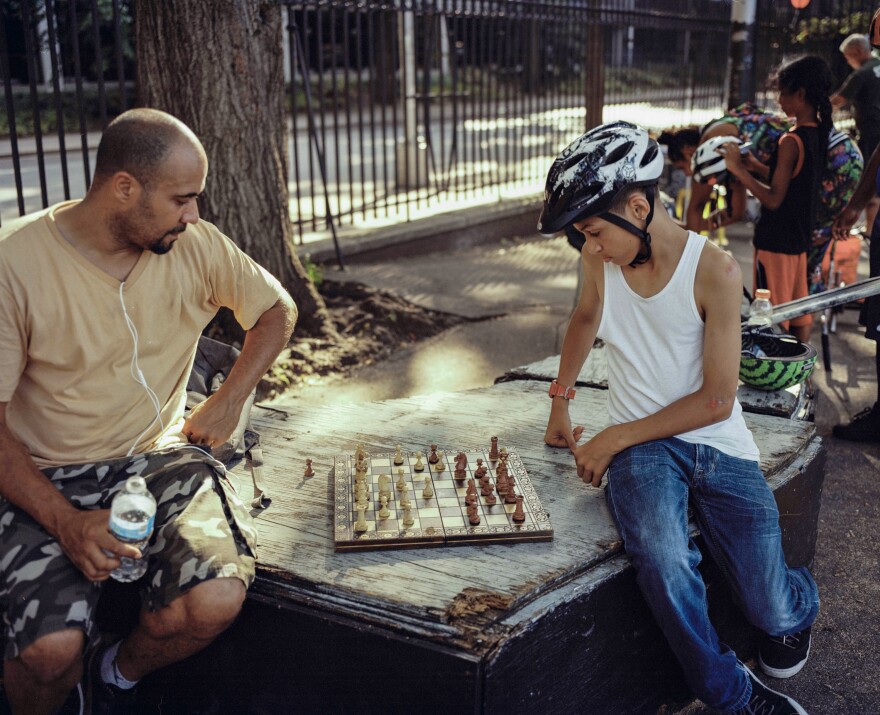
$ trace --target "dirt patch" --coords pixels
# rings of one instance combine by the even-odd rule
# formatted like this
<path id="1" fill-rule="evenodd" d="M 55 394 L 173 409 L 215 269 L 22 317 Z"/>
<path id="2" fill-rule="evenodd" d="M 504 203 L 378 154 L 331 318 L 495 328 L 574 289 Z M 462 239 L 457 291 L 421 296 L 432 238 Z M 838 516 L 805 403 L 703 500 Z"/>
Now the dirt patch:
<path id="1" fill-rule="evenodd" d="M 313 381 L 317 378 L 344 374 L 354 368 L 370 364 L 388 357 L 398 350 L 435 335 L 467 319 L 463 317 L 423 308 L 390 293 L 358 283 L 323 280 L 319 288 L 336 327 L 342 337 L 339 343 L 308 337 L 294 340 L 283 352 L 258 387 L 257 400 L 269 399 L 292 387 Z"/>

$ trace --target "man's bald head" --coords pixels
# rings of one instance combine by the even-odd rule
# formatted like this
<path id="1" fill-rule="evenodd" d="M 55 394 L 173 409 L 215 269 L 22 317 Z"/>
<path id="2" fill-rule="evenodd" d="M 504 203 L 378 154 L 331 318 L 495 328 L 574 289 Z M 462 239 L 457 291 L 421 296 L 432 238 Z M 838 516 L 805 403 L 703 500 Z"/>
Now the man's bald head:
<path id="1" fill-rule="evenodd" d="M 160 169 L 175 147 L 183 145 L 193 147 L 200 155 L 204 155 L 204 149 L 195 134 L 181 121 L 169 114 L 155 109 L 139 108 L 124 112 L 112 121 L 103 133 L 98 149 L 93 184 L 98 186 L 118 172 L 123 171 L 129 173 L 142 185 L 147 186 L 160 173 Z"/>

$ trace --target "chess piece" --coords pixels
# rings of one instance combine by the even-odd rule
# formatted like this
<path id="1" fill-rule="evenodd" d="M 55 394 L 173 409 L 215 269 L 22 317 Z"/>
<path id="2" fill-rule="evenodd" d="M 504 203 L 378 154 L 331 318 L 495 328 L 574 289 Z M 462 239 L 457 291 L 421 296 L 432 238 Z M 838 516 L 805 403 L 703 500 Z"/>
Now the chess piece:
<path id="1" fill-rule="evenodd" d="M 425 499 L 430 498 L 435 494 L 432 488 L 431 483 L 430 477 L 425 477 L 425 485 L 422 494 Z"/>
<path id="2" fill-rule="evenodd" d="M 411 502 L 408 496 L 408 492 L 404 492 L 401 496 L 399 503 L 402 508 L 406 508 L 411 506 Z"/>
<path id="3" fill-rule="evenodd" d="M 470 525 L 478 525 L 480 522 L 480 516 L 476 504 L 472 504 L 468 506 L 467 512 Z"/>
<path id="4" fill-rule="evenodd" d="M 355 490 L 356 502 L 359 504 L 363 503 L 366 504 L 367 502 L 367 488 L 364 483 L 356 484 Z"/>
<path id="5" fill-rule="evenodd" d="M 437 452 L 438 460 L 435 464 L 435 471 L 440 472 L 444 471 L 446 467 L 445 463 L 444 454 L 443 452 Z"/>
<path id="6" fill-rule="evenodd" d="M 436 464 L 438 462 L 439 458 L 437 451 L 437 445 L 433 443 L 430 447 L 431 451 L 427 461 L 432 464 Z"/>
<path id="7" fill-rule="evenodd" d="M 477 493 L 474 482 L 473 478 L 471 478 L 468 485 L 465 498 L 465 503 L 470 505 L 474 503 L 478 500 Z"/>
<path id="8" fill-rule="evenodd" d="M 367 502 L 355 504 L 355 507 L 358 512 L 358 516 L 354 526 L 354 531 L 360 533 L 368 531 L 368 525 L 365 518 L 365 512 L 368 507 Z"/>
<path id="9" fill-rule="evenodd" d="M 312 467 L 312 459 L 306 459 L 306 466 L 304 472 L 304 477 L 308 478 L 313 477 L 315 473 Z"/>
<path id="10" fill-rule="evenodd" d="M 457 467 L 461 467 L 462 469 L 467 468 L 468 462 L 466 454 L 461 450 L 456 456 L 455 461 Z"/>
<path id="11" fill-rule="evenodd" d="M 503 474 L 496 477 L 496 489 L 499 495 L 504 495 L 508 490 L 508 483 L 507 476 Z"/>
<path id="12" fill-rule="evenodd" d="M 416 452 L 416 461 L 413 467 L 413 471 L 420 472 L 424 471 L 424 464 L 422 461 L 423 454 L 419 451 L 420 452 Z"/>
<path id="13" fill-rule="evenodd" d="M 494 492 L 493 486 L 490 480 L 487 477 L 480 480 L 481 486 L 481 492 L 482 496 L 487 496 Z"/>
<path id="14" fill-rule="evenodd" d="M 379 475 L 378 480 L 379 496 L 382 497 L 382 496 L 389 497 L 390 495 L 390 487 L 391 477 L 383 473 Z"/>
<path id="15" fill-rule="evenodd" d="M 508 453 L 507 449 L 502 447 L 499 451 L 499 459 L 504 462 L 506 463 L 509 456 Z"/>
<path id="16" fill-rule="evenodd" d="M 378 512 L 378 516 L 382 519 L 386 519 L 390 516 L 391 512 L 388 508 L 388 496 L 382 495 L 380 498 L 381 507 Z"/>
<path id="17" fill-rule="evenodd" d="M 408 506 L 404 507 L 402 522 L 404 527 L 409 527 L 414 524 L 414 520 L 412 516 L 411 508 Z"/>
<path id="18" fill-rule="evenodd" d="M 406 488 L 406 483 L 404 477 L 404 472 L 403 468 L 398 468 L 397 473 L 398 471 L 398 479 L 396 483 L 396 487 L 398 491 L 404 491 Z"/>
<path id="19" fill-rule="evenodd" d="M 512 518 L 513 521 L 519 523 L 524 522 L 526 517 L 523 507 L 523 496 L 519 494 L 516 498 L 516 507 L 513 513 Z"/>
<path id="20" fill-rule="evenodd" d="M 508 483 L 508 487 L 505 493 L 504 498 L 504 502 L 507 504 L 518 503 L 518 499 L 522 497 L 517 495 L 513 487 L 511 487 Z"/>
<path id="21" fill-rule="evenodd" d="M 460 480 L 465 479 L 467 475 L 466 470 L 457 463 L 454 472 L 454 478 Z"/>
<path id="22" fill-rule="evenodd" d="M 496 505 L 497 499 L 494 493 L 490 490 L 488 494 L 485 496 L 485 500 L 486 504 L 491 505 Z"/>
<path id="23" fill-rule="evenodd" d="M 397 445 L 395 455 L 393 461 L 394 465 L 402 465 L 404 462 L 404 458 L 401 449 L 400 445 Z"/>
<path id="24" fill-rule="evenodd" d="M 498 439 L 496 435 L 491 438 L 491 445 L 489 453 L 489 458 L 491 461 L 495 461 L 499 458 L 498 443 Z"/>
<path id="25" fill-rule="evenodd" d="M 475 471 L 475 476 L 482 478 L 483 476 L 487 474 L 487 470 L 483 463 L 482 458 L 477 458 L 476 462 L 477 464 L 477 468 Z"/>

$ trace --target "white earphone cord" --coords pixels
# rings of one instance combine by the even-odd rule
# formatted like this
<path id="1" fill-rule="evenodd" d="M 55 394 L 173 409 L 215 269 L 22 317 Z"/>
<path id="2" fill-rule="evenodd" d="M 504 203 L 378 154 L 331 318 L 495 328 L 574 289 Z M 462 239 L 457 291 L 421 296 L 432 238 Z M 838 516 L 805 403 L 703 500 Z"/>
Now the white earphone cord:
<path id="1" fill-rule="evenodd" d="M 144 388 L 150 401 L 157 414 L 143 432 L 138 435 L 126 455 L 131 456 L 141 439 L 154 425 L 158 421 L 164 431 L 164 425 L 161 415 L 161 407 L 158 397 L 148 384 L 138 364 L 138 336 L 136 328 L 128 313 L 125 305 L 123 292 L 125 283 L 121 282 L 119 288 L 119 297 L 126 325 L 132 337 L 133 343 L 133 350 L 130 365 L 130 373 L 133 379 Z"/>

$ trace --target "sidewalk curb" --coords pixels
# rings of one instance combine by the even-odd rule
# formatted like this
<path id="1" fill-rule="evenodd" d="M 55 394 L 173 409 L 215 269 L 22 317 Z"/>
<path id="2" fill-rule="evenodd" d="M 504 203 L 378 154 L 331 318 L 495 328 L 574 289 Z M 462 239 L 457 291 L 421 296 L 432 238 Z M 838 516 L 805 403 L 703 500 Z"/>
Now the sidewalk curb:
<path id="1" fill-rule="evenodd" d="M 442 250 L 451 251 L 489 243 L 516 236 L 531 236 L 537 233 L 536 225 L 541 206 L 539 197 L 503 200 L 494 204 L 463 209 L 405 223 L 373 229 L 358 228 L 338 231 L 338 238 L 344 261 L 367 262 L 392 259 L 415 254 Z M 297 254 L 317 264 L 331 264 L 336 262 L 336 255 L 332 239 L 322 239 L 296 246 Z"/>

